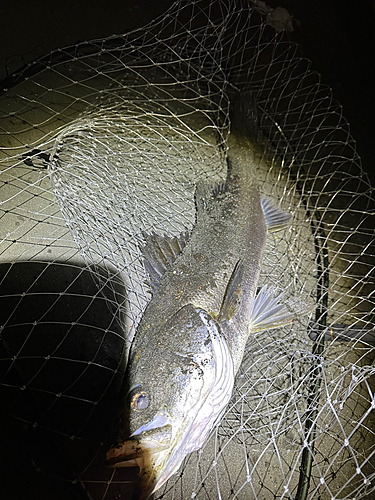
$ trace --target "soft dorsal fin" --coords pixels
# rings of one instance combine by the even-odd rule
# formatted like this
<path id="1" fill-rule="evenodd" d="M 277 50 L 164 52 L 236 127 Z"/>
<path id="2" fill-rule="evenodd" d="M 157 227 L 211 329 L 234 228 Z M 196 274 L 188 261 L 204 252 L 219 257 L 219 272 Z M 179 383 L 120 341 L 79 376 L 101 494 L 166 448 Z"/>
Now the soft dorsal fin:
<path id="1" fill-rule="evenodd" d="M 262 195 L 261 198 L 261 203 L 265 218 L 268 230 L 271 232 L 281 230 L 286 228 L 291 218 L 291 215 L 284 212 L 278 207 L 268 198 Z"/>
<path id="2" fill-rule="evenodd" d="M 142 233 L 146 243 L 141 250 L 143 254 L 145 268 L 149 275 L 152 291 L 155 291 L 159 283 L 161 278 L 164 274 L 171 266 L 176 259 L 182 252 L 189 238 L 189 233 L 187 232 L 181 233 L 179 237 L 170 237 L 166 235 L 159 235 L 154 232 L 150 234 Z"/>
<path id="3" fill-rule="evenodd" d="M 219 315 L 219 321 L 227 321 L 231 319 L 237 312 L 239 308 L 242 297 L 242 290 L 241 285 L 243 277 L 244 267 L 240 260 L 236 264 L 233 271 L 228 283 L 224 296 Z"/>

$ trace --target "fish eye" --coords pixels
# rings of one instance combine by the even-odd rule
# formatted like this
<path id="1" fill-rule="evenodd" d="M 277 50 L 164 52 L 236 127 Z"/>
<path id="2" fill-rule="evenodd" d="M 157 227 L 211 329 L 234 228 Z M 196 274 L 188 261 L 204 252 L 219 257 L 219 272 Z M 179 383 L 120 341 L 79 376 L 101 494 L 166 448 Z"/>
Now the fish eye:
<path id="1" fill-rule="evenodd" d="M 145 392 L 144 391 L 140 391 L 135 394 L 132 398 L 131 403 L 131 408 L 137 410 L 143 410 L 147 408 L 149 404 L 149 401 L 147 396 Z"/>

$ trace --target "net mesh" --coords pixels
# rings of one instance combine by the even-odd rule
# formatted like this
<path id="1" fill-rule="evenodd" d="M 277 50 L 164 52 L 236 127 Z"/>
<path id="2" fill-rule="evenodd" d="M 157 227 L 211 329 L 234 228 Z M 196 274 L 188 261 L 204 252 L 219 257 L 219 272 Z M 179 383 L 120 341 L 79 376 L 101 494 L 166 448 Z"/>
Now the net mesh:
<path id="1" fill-rule="evenodd" d="M 201 182 L 216 184 L 225 178 L 231 103 L 237 94 L 250 91 L 256 103 L 264 159 L 256 170 L 261 191 L 294 216 L 288 230 L 268 237 L 259 283 L 283 289 L 287 297 L 301 299 L 313 307 L 313 313 L 284 328 L 258 333 L 250 337 L 229 406 L 203 449 L 188 456 L 179 472 L 155 493 L 155 498 L 368 499 L 374 490 L 374 376 L 373 222 L 374 196 L 340 107 L 286 34 L 292 22 L 283 10 L 267 8 L 262 2 L 178 1 L 160 20 L 127 34 L 78 44 L 52 52 L 4 81 L 0 104 L 1 178 L 0 241 L 0 380 L 6 461 L 22 474 L 29 469 L 42 473 L 43 480 L 29 479 L 42 497 L 106 499 L 125 498 L 133 491 L 136 469 L 107 469 L 103 464 L 106 438 L 117 407 L 129 346 L 151 294 L 142 254 L 146 234 L 154 232 L 176 236 L 193 228 L 195 217 L 194 187 Z"/>

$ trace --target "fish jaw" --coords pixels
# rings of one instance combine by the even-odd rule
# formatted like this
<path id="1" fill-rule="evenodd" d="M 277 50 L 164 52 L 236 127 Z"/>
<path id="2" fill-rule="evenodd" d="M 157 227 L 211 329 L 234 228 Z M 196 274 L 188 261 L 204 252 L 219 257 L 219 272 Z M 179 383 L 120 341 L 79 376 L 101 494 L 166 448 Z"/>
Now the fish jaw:
<path id="1" fill-rule="evenodd" d="M 137 496 L 140 500 L 148 498 L 154 491 L 162 485 L 157 484 L 158 472 L 160 465 L 164 460 L 170 446 L 171 434 L 171 424 L 160 428 L 142 432 L 133 436 L 116 446 L 109 449 L 106 455 L 107 465 L 112 468 L 139 467 L 139 478 L 136 486 Z"/>
<path id="2" fill-rule="evenodd" d="M 112 468 L 139 467 L 139 481 L 142 495 L 149 495 L 161 487 L 177 470 L 186 454 L 179 444 L 181 444 L 178 439 L 174 438 L 175 444 L 171 444 L 172 428 L 171 424 L 166 426 L 148 431 L 144 431 L 130 437 L 120 444 L 109 449 L 106 455 L 107 465 Z M 176 442 L 181 459 L 176 460 Z"/>
<path id="3" fill-rule="evenodd" d="M 192 419 L 191 411 L 185 421 L 174 426 L 169 425 L 164 428 L 147 431 L 132 436 L 117 446 L 110 449 L 106 456 L 108 465 L 113 468 L 139 466 L 139 481 L 142 494 L 146 498 L 160 488 L 171 476 L 177 472 L 186 456 L 190 453 L 202 447 L 208 436 L 215 422 L 221 415 L 229 400 L 226 396 L 224 402 L 220 407 L 204 404 L 196 414 L 196 419 Z M 172 435 L 175 435 L 171 443 L 170 439 Z M 231 395 L 231 386 L 229 394 Z"/>
<path id="4" fill-rule="evenodd" d="M 126 440 L 116 446 L 110 448 L 106 455 L 107 465 L 114 468 L 138 466 L 143 469 L 148 461 L 148 457 L 154 457 L 163 451 L 169 449 L 172 432 L 171 425 L 166 425 L 157 429 L 142 432 L 136 435 L 131 436 Z"/>

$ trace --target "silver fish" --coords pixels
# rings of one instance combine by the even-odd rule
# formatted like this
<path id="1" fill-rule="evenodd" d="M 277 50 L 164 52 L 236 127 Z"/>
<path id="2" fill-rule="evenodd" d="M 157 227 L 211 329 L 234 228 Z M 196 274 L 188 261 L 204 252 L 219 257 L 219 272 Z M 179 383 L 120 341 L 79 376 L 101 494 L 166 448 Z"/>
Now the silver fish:
<path id="1" fill-rule="evenodd" d="M 277 327 L 292 322 L 297 314 L 280 302 L 281 296 L 276 294 L 274 289 L 264 287 L 256 294 L 262 258 L 268 232 L 285 228 L 291 218 L 260 194 L 256 181 L 256 167 L 262 159 L 261 149 L 250 139 L 235 133 L 229 138 L 228 175 L 225 184 L 216 187 L 198 186 L 196 193 L 197 220 L 191 234 L 175 238 L 154 234 L 146 236 L 145 261 L 153 288 L 153 296 L 144 313 L 131 348 L 126 377 L 127 388 L 120 417 L 118 441 L 107 453 L 108 464 L 114 467 L 139 466 L 144 498 L 162 486 L 169 477 L 177 472 L 186 455 L 202 447 L 214 425 L 219 422 L 231 397 L 235 377 L 242 360 L 247 339 L 252 332 Z"/>

